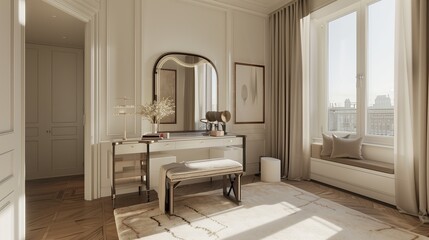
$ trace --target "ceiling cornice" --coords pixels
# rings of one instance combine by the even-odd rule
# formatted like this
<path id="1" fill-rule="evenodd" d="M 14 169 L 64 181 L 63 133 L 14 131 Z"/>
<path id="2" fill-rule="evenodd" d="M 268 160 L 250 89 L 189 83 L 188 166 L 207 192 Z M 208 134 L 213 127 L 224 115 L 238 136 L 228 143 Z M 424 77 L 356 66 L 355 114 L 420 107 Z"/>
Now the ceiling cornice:
<path id="1" fill-rule="evenodd" d="M 210 0 L 215 2 L 224 4 L 245 10 L 256 12 L 261 14 L 268 15 L 274 11 L 291 2 L 293 0 L 239 0 Z"/>
<path id="2" fill-rule="evenodd" d="M 89 22 L 94 15 L 98 12 L 100 5 L 99 0 L 42 0 L 49 4 L 75 17 L 85 22 Z"/>

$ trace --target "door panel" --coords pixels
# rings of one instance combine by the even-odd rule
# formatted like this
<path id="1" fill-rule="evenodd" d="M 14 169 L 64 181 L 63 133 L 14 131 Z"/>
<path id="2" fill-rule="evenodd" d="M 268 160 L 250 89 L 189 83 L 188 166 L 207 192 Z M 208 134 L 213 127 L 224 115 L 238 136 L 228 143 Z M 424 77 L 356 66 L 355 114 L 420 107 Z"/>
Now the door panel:
<path id="1" fill-rule="evenodd" d="M 52 51 L 52 89 L 51 93 L 52 95 L 51 99 L 52 105 L 52 123 L 74 123 L 77 121 L 78 113 L 78 89 L 79 83 L 77 82 L 82 80 L 82 78 L 78 78 L 77 73 L 78 53 L 71 52 Z"/>
<path id="2" fill-rule="evenodd" d="M 27 172 L 32 171 L 38 171 L 39 167 L 39 155 L 38 148 L 39 150 L 39 145 L 38 141 L 26 141 L 25 152 L 26 162 L 26 166 Z"/>
<path id="3" fill-rule="evenodd" d="M 27 138 L 28 137 L 38 137 L 39 133 L 39 128 L 37 127 L 27 127 L 26 130 L 25 134 Z"/>
<path id="4" fill-rule="evenodd" d="M 1 229 L 0 233 L 1 239 L 24 239 L 25 231 L 25 212 L 24 177 L 22 149 L 24 143 L 22 138 L 23 128 L 22 116 L 23 104 L 21 97 L 23 82 L 22 76 L 24 63 L 21 56 L 23 50 L 23 39 L 21 35 L 24 26 L 19 24 L 19 16 L 24 14 L 22 6 L 24 1 L 2 0 L 0 3 L 0 93 L 0 110 L 1 114 L 0 121 L 0 223 Z"/>
<path id="5" fill-rule="evenodd" d="M 13 33 L 13 23 L 11 22 L 12 14 L 13 2 L 9 0 L 7 1 L 1 1 L 0 6 L 1 9 L 5 9 L 6 11 L 3 10 L 0 15 L 0 22 L 3 23 L 0 27 L 0 32 L 5 34 L 0 34 L 0 43 L 2 47 L 0 47 L 0 74 L 2 81 L 1 80 L 0 97 L 0 112 L 2 113 L 2 117 L 0 119 L 0 133 L 3 133 L 12 131 L 13 111 L 13 79 L 13 67 L 11 59 L 11 55 L 13 48 L 12 40 L 11 36 Z"/>
<path id="6" fill-rule="evenodd" d="M 14 236 L 14 231 L 13 222 L 15 209 L 16 209 L 12 201 L 13 199 L 11 195 L 9 195 L 3 200 L 4 204 L 0 206 L 0 225 L 1 225 L 3 229 L 2 234 L 2 238 L 7 239 L 11 239 L 9 240 L 15 239 Z"/>
<path id="7" fill-rule="evenodd" d="M 72 170 L 78 167 L 79 162 L 79 157 L 77 154 L 77 148 L 78 142 L 74 139 L 66 139 L 62 140 L 56 140 L 52 142 L 53 170 L 62 172 L 66 174 L 68 171 L 72 172 Z"/>
<path id="8" fill-rule="evenodd" d="M 57 175 L 68 175 L 83 174 L 83 80 L 83 54 L 81 50 L 69 49 L 57 49 L 52 50 L 52 88 L 51 92 L 52 96 L 51 100 L 52 104 L 51 135 L 53 170 Z"/>
<path id="9" fill-rule="evenodd" d="M 26 120 L 26 129 L 25 133 L 26 139 L 25 153 L 26 161 L 26 173 L 28 177 L 39 171 L 39 160 L 41 159 L 39 155 L 39 132 L 41 127 L 39 123 L 39 103 L 40 105 L 39 96 L 39 73 L 38 68 L 39 50 L 35 48 L 26 48 L 25 58 L 26 66 L 25 64 L 26 80 L 25 88 L 26 90 L 25 107 Z"/>
<path id="10" fill-rule="evenodd" d="M 0 155 L 0 161 L 1 165 L 0 172 L 0 183 L 4 183 L 8 181 L 8 179 L 12 178 L 13 176 L 13 163 L 14 159 L 13 154 L 13 150 L 12 150 L 1 154 Z"/>
<path id="11" fill-rule="evenodd" d="M 39 120 L 38 115 L 39 107 L 38 109 L 39 90 L 38 92 L 39 86 L 39 82 L 37 64 L 32 63 L 37 63 L 38 55 L 38 50 L 30 48 L 26 50 L 26 87 L 25 85 L 26 91 L 26 96 L 25 101 L 26 107 L 25 111 L 26 115 L 26 123 L 38 123 Z"/>
<path id="12" fill-rule="evenodd" d="M 27 46 L 25 56 L 26 88 L 25 114 L 26 112 L 26 144 L 25 148 L 26 164 L 26 171 L 27 179 L 36 178 L 40 171 L 50 167 L 50 159 L 48 154 L 42 150 L 47 148 L 49 144 L 46 140 L 46 131 L 47 127 L 46 120 L 46 112 L 43 112 L 41 107 L 47 104 L 46 99 L 41 91 L 41 89 L 47 88 L 46 84 L 49 80 L 44 72 L 38 70 L 47 64 L 42 60 L 46 59 L 47 54 L 40 49 Z"/>
<path id="13" fill-rule="evenodd" d="M 33 98 L 37 96 L 37 118 L 31 117 L 32 122 L 27 121 L 26 128 L 30 134 L 26 134 L 26 140 L 30 145 L 25 149 L 29 151 L 28 155 L 27 179 L 46 178 L 60 176 L 83 174 L 83 51 L 78 49 L 63 48 L 31 44 L 27 44 L 27 81 L 32 81 L 31 85 L 39 87 L 28 87 L 27 95 Z M 26 111 L 35 116 L 34 110 L 29 109 Z M 34 134 L 38 128 L 38 135 Z M 38 165 L 38 168 L 30 167 Z M 36 143 L 38 148 L 34 147 Z"/>
<path id="14" fill-rule="evenodd" d="M 71 127 L 52 127 L 52 136 L 74 136 L 78 133 L 76 125 Z"/>

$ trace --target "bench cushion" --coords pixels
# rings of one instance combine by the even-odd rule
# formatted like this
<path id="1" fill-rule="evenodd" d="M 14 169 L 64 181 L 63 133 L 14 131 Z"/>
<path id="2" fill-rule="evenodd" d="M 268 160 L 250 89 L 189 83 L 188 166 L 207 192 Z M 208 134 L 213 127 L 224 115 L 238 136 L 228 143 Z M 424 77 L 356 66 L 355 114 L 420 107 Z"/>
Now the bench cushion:
<path id="1" fill-rule="evenodd" d="M 311 151 L 311 157 L 325 160 L 352 166 L 359 167 L 367 169 L 390 174 L 394 174 L 394 166 L 393 164 L 380 161 L 366 159 L 362 159 L 338 158 L 334 158 L 322 157 L 320 156 L 321 148 L 321 144 L 312 144 Z"/>
<path id="2" fill-rule="evenodd" d="M 201 177 L 207 177 L 219 175 L 223 175 L 241 172 L 243 171 L 243 166 L 239 162 L 229 159 L 208 159 L 204 160 L 199 160 L 186 162 L 177 167 L 171 169 L 167 172 L 167 176 L 170 180 L 175 181 L 179 181 L 184 180 Z"/>
<path id="3" fill-rule="evenodd" d="M 334 162 L 348 165 L 367 169 L 390 174 L 393 174 L 394 172 L 393 164 L 388 163 L 379 161 L 362 159 L 358 160 L 359 159 L 341 158 L 330 158 L 322 157 L 323 160 L 331 161 Z"/>

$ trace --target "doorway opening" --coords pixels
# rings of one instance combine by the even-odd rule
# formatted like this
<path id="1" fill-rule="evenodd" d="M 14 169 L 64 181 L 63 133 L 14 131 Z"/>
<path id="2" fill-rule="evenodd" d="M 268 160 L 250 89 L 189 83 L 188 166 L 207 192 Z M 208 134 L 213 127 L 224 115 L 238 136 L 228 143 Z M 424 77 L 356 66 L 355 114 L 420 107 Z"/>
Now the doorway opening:
<path id="1" fill-rule="evenodd" d="M 85 35 L 85 23 L 71 16 L 41 0 L 33 0 L 26 3 L 25 66 L 25 83 L 26 87 L 25 100 L 25 117 L 26 147 L 25 151 L 26 163 L 26 180 L 46 179 L 58 177 L 73 176 L 79 175 L 83 180 L 84 170 L 84 59 Z"/>

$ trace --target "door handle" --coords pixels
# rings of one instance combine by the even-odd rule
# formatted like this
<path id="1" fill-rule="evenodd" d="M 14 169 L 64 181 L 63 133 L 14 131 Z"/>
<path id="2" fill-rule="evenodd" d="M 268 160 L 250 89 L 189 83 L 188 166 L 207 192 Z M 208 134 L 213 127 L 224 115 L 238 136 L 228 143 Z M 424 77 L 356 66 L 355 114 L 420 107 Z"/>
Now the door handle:
<path id="1" fill-rule="evenodd" d="M 51 130 L 45 130 L 47 131 L 45 132 L 50 134 L 51 132 Z"/>

